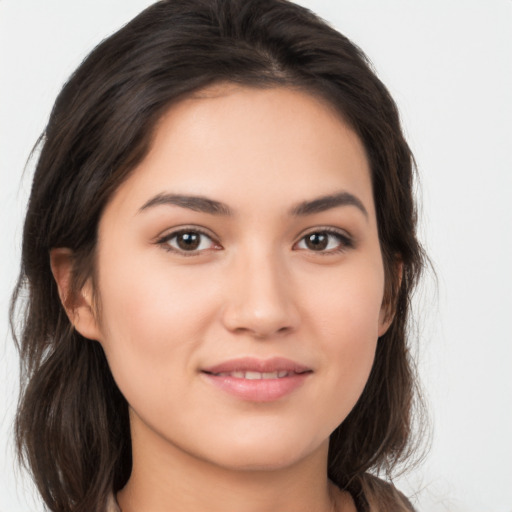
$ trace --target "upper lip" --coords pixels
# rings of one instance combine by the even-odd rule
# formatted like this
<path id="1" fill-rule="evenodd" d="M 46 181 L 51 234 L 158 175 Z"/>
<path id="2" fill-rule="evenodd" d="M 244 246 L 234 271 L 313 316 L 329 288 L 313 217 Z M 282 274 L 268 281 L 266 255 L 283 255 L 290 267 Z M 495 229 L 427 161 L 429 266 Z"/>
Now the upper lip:
<path id="1" fill-rule="evenodd" d="M 312 369 L 306 366 L 289 359 L 281 357 L 275 357 L 268 359 L 260 359 L 252 357 L 243 357 L 229 360 L 209 367 L 202 368 L 203 372 L 214 374 L 234 372 L 237 371 L 251 371 L 263 373 L 269 372 L 284 371 L 298 373 L 303 373 L 312 371 Z"/>

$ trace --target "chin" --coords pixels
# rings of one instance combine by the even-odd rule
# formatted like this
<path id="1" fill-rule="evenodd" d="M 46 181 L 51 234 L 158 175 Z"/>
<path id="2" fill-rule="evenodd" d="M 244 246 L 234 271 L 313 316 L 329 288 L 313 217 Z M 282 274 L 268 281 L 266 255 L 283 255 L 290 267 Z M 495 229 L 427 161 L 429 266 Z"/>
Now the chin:
<path id="1" fill-rule="evenodd" d="M 229 439 L 222 448 L 220 442 L 216 446 L 216 453 L 211 455 L 211 460 L 216 460 L 218 465 L 230 470 L 245 471 L 274 471 L 284 469 L 293 465 L 316 452 L 328 446 L 328 441 L 319 445 L 311 445 L 305 441 L 301 442 L 288 436 L 269 438 L 267 435 L 266 439 L 253 440 L 249 439 Z"/>

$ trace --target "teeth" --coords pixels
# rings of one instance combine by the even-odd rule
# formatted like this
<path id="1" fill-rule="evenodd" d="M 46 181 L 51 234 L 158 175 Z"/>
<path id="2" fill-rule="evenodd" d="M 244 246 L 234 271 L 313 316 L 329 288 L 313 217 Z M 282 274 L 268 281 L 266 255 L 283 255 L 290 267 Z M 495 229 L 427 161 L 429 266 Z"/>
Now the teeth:
<path id="1" fill-rule="evenodd" d="M 288 376 L 289 372 L 285 370 L 269 372 L 245 371 L 223 372 L 215 375 L 223 377 L 231 377 L 245 379 L 249 380 L 270 379 L 283 378 Z"/>

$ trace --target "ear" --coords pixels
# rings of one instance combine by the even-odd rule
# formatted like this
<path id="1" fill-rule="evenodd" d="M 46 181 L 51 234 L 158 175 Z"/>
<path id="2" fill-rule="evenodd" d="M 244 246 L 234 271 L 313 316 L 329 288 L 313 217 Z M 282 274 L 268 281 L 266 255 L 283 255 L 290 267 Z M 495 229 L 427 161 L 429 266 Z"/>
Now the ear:
<path id="1" fill-rule="evenodd" d="M 50 262 L 52 273 L 57 285 L 60 299 L 70 321 L 78 332 L 83 336 L 90 339 L 100 341 L 101 334 L 94 310 L 92 281 L 89 278 L 80 290 L 73 290 L 72 281 L 73 275 L 74 255 L 72 250 L 67 248 L 55 248 L 50 251 Z"/>
<path id="2" fill-rule="evenodd" d="M 396 304 L 389 301 L 385 299 L 382 304 L 379 316 L 379 320 L 378 337 L 382 336 L 386 333 L 393 321 L 395 316 L 396 310 Z M 396 284 L 392 282 L 392 286 L 396 286 L 396 292 L 400 289 L 401 284 L 403 275 L 403 262 L 400 260 L 398 258 L 395 264 L 396 266 L 397 277 Z"/>

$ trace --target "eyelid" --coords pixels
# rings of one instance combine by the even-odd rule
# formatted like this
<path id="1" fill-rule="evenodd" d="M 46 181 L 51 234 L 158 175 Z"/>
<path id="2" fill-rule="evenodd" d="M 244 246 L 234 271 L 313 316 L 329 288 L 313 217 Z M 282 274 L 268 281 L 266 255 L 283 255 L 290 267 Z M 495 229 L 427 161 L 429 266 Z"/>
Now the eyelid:
<path id="1" fill-rule="evenodd" d="M 202 254 L 211 250 L 220 250 L 218 249 L 210 249 L 194 250 L 188 251 L 173 247 L 168 243 L 170 240 L 179 235 L 185 233 L 197 233 L 208 238 L 216 245 L 220 248 L 222 248 L 214 235 L 204 228 L 192 225 L 186 225 L 173 228 L 171 230 L 167 230 L 156 238 L 154 243 L 161 246 L 165 251 L 188 257 L 189 256 L 197 256 Z"/>
<path id="2" fill-rule="evenodd" d="M 343 252 L 354 247 L 355 243 L 354 237 L 344 229 L 332 227 L 333 226 L 316 226 L 318 227 L 311 228 L 302 233 L 301 234 L 299 239 L 295 242 L 294 247 L 302 241 L 309 235 L 317 233 L 323 233 L 337 237 L 340 241 L 340 247 L 335 249 L 314 251 L 309 249 L 297 249 L 302 250 L 315 254 L 322 255 L 322 256 L 336 254 Z"/>
<path id="3" fill-rule="evenodd" d="M 206 229 L 198 226 L 190 225 L 186 225 L 177 227 L 167 230 L 156 238 L 154 243 L 163 247 L 164 250 L 184 256 L 197 256 L 209 251 L 223 249 L 218 241 L 216 236 Z M 330 255 L 340 253 L 354 247 L 355 243 L 353 236 L 343 229 L 330 226 L 318 226 L 304 231 L 293 245 L 294 248 L 309 235 L 317 233 L 322 233 L 334 236 L 340 241 L 339 247 L 335 249 L 314 251 L 310 249 L 298 249 L 321 255 Z M 214 249 L 210 248 L 206 249 L 186 251 L 171 246 L 168 242 L 175 237 L 183 233 L 189 233 L 194 232 L 211 239 L 209 240 L 218 247 Z"/>

